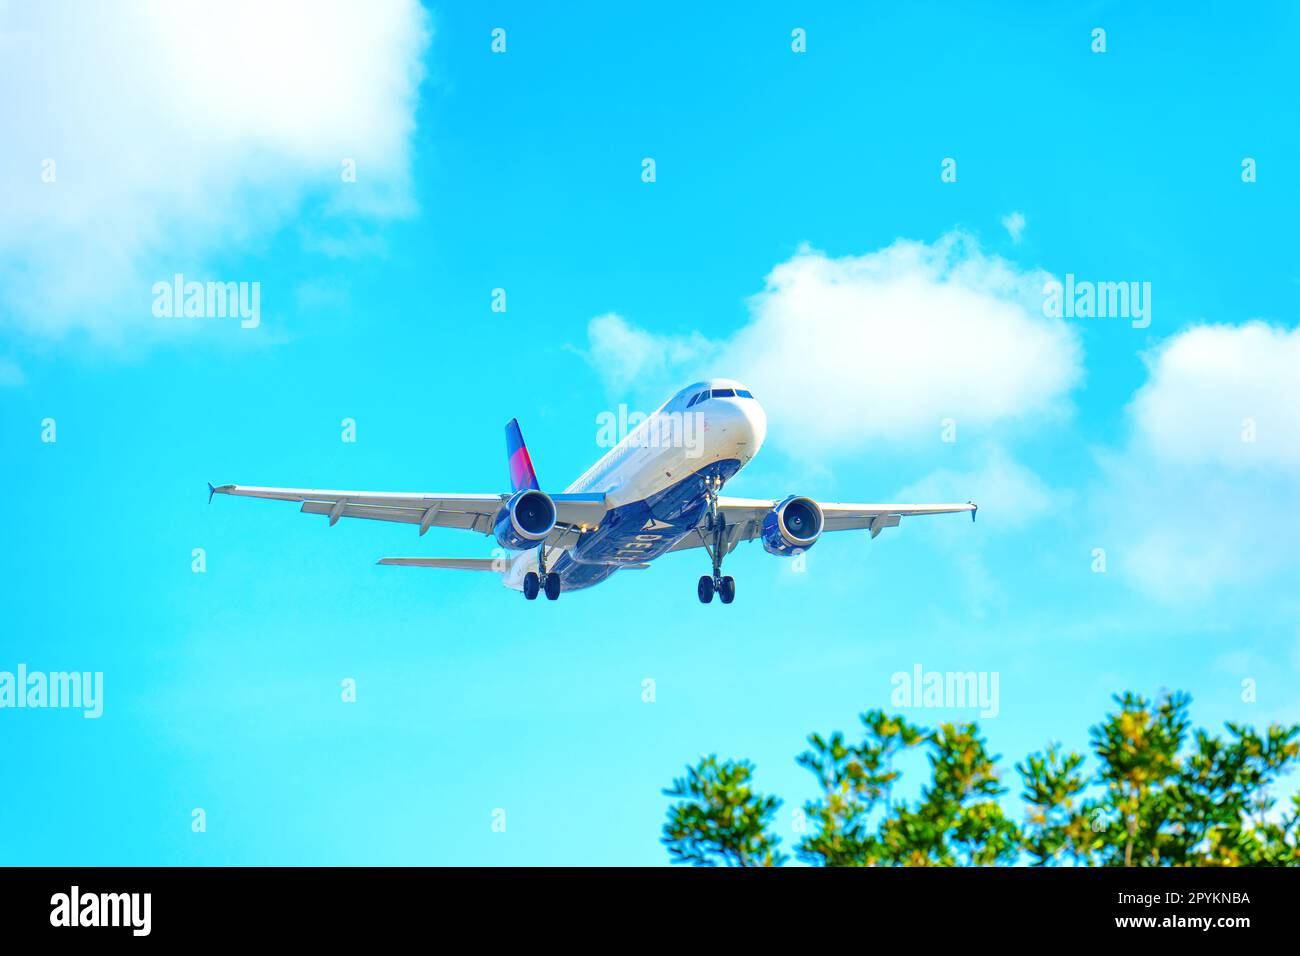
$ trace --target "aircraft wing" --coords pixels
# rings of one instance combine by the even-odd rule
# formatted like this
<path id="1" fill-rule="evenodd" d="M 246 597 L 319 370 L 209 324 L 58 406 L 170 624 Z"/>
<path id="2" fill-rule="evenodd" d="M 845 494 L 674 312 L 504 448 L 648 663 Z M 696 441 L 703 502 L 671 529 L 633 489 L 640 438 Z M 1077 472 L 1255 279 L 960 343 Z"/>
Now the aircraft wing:
<path id="1" fill-rule="evenodd" d="M 885 528 L 897 526 L 903 517 L 969 512 L 973 519 L 978 506 L 972 503 L 953 504 L 857 504 L 819 502 L 824 518 L 823 533 L 842 530 L 869 529 L 873 539 Z M 739 543 L 757 538 L 761 535 L 764 517 L 781 502 L 768 499 L 747 499 L 719 496 L 718 510 L 726 523 L 724 554 L 733 550 Z M 702 547 L 710 537 L 702 524 L 696 531 L 681 540 L 671 551 Z"/>
<path id="2" fill-rule="evenodd" d="M 435 558 L 413 557 L 387 557 L 377 561 L 378 565 L 431 568 L 440 569 L 492 571 L 500 573 L 507 569 L 508 563 L 499 558 Z M 648 569 L 651 564 L 645 563 L 620 565 L 620 570 L 639 569 Z"/>
<path id="3" fill-rule="evenodd" d="M 260 487 L 229 484 L 216 487 L 209 485 L 210 495 L 221 494 L 301 503 L 300 512 L 327 516 L 331 526 L 343 517 L 400 522 L 417 525 L 422 535 L 431 527 L 466 529 L 491 535 L 495 518 L 509 494 L 453 494 L 407 493 Z M 597 525 L 607 510 L 603 494 L 559 494 L 552 495 L 557 515 L 556 529 L 547 543 L 552 546 L 575 529 Z"/>
<path id="4" fill-rule="evenodd" d="M 412 557 L 385 557 L 376 563 L 380 565 L 462 570 L 475 570 L 503 572 L 507 564 L 500 559 L 488 558 L 434 558 Z"/>

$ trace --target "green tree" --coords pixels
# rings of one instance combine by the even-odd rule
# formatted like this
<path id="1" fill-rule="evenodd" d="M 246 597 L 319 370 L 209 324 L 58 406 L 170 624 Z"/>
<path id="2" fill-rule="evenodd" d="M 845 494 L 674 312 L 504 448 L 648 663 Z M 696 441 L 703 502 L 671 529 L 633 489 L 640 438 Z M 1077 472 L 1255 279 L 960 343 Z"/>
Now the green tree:
<path id="1" fill-rule="evenodd" d="M 703 758 L 693 767 L 687 767 L 687 776 L 675 779 L 665 794 L 680 800 L 670 808 L 663 839 L 674 862 L 708 866 L 779 866 L 787 859 L 776 850 L 780 839 L 767 834 L 768 823 L 782 803 L 779 799 L 757 793 L 749 787 L 754 767 L 747 761 L 719 761 L 714 754 Z"/>
<path id="2" fill-rule="evenodd" d="M 827 739 L 815 734 L 808 738 L 812 748 L 798 758 L 798 763 L 813 772 L 821 788 L 821 795 L 804 806 L 816 829 L 797 846 L 798 858 L 815 865 L 834 866 L 983 864 L 1009 860 L 1017 852 L 1018 828 L 1005 817 L 995 798 L 1007 791 L 998 784 L 995 756 L 990 756 L 975 724 L 943 725 L 933 733 L 878 710 L 860 716 L 866 732 L 862 743 L 848 746 L 838 731 Z M 932 776 L 915 807 L 891 799 L 893 785 L 900 775 L 893 765 L 895 756 L 914 747 L 927 749 Z M 878 808 L 880 820 L 871 819 Z"/>
<path id="3" fill-rule="evenodd" d="M 794 849 L 800 861 L 825 866 L 1004 864 L 1141 866 L 1234 865 L 1300 865 L 1300 792 L 1280 814 L 1269 787 L 1300 761 L 1300 726 L 1270 726 L 1264 733 L 1230 722 L 1223 737 L 1190 728 L 1188 695 L 1167 693 L 1154 702 L 1130 693 L 1115 698 L 1118 709 L 1089 731 L 1096 772 L 1087 772 L 1085 756 L 1053 744 L 1017 765 L 1026 812 L 1023 828 L 1004 815 L 997 756 L 990 754 L 976 724 L 945 724 L 933 732 L 876 709 L 862 715 L 863 740 L 849 744 L 841 732 L 808 737 L 809 749 L 796 759 L 817 781 L 819 794 L 803 806 L 812 827 Z M 781 801 L 751 790 L 752 764 L 709 757 L 690 768 L 666 793 L 681 800 L 670 808 L 663 835 L 673 861 L 701 865 L 779 865 L 785 860 L 768 828 Z M 915 749 L 927 755 L 930 775 L 913 803 L 893 799 L 899 756 Z"/>
<path id="4" fill-rule="evenodd" d="M 866 732 L 862 744 L 846 745 L 843 733 L 835 732 L 827 739 L 818 734 L 809 735 L 810 749 L 797 758 L 797 762 L 814 774 L 821 788 L 821 797 L 804 804 L 804 811 L 816 829 L 802 840 L 795 850 L 800 859 L 816 865 L 835 866 L 872 865 L 886 858 L 887 848 L 870 827 L 869 817 L 881 802 L 888 805 L 892 787 L 899 774 L 893 767 L 893 759 L 900 752 L 921 745 L 929 733 L 899 717 L 889 717 L 883 711 L 875 710 L 860 716 Z"/>
<path id="5" fill-rule="evenodd" d="M 1252 865 L 1297 865 L 1297 797 L 1292 800 L 1294 812 L 1278 821 L 1268 818 L 1276 803 L 1267 788 L 1300 759 L 1299 727 L 1270 726 L 1262 737 L 1249 727 L 1228 722 L 1226 740 L 1200 729 L 1188 740 L 1190 698 L 1185 694 L 1166 694 L 1154 702 L 1130 693 L 1114 698 L 1120 708 L 1091 730 L 1092 749 L 1100 767 L 1091 782 L 1077 772 L 1084 759 L 1074 752 L 1062 758 L 1056 746 L 1017 767 L 1025 784 L 1024 798 L 1030 807 L 1025 843 L 1034 863 L 1072 862 L 1076 864 L 1121 866 Z M 1080 798 L 1090 782 L 1100 791 L 1095 796 Z"/>
<path id="6" fill-rule="evenodd" d="M 1031 755 L 1017 767 L 1024 783 L 1022 798 L 1027 806 L 1027 818 L 1022 837 L 1023 847 L 1031 862 L 1037 865 L 1046 865 L 1067 857 L 1088 864 L 1092 864 L 1094 851 L 1099 850 L 1104 840 L 1094 832 L 1094 824 L 1102 823 L 1095 805 L 1083 803 L 1081 796 L 1088 786 L 1088 779 L 1080 769 L 1085 757 L 1073 752 L 1062 755 L 1059 744 L 1053 744 L 1045 752 Z"/>
<path id="7" fill-rule="evenodd" d="M 986 865 L 1013 861 L 1019 850 L 1020 830 L 1006 815 L 996 798 L 1008 791 L 998 783 L 997 755 L 990 755 L 975 723 L 959 725 L 946 724 L 929 737 L 931 781 L 923 788 L 920 803 L 914 808 L 901 806 L 883 822 L 883 838 L 892 851 L 887 862 L 904 865 Z"/>

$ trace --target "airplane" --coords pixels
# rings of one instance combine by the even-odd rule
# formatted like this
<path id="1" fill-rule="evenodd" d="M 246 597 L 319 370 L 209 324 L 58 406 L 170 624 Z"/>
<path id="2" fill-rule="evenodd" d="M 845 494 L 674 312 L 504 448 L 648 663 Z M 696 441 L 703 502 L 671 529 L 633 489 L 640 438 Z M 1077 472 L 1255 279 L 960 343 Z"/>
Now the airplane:
<path id="1" fill-rule="evenodd" d="M 760 539 L 767 553 L 788 558 L 808 551 L 825 532 L 868 529 L 873 539 L 885 528 L 898 526 L 902 517 L 969 512 L 975 520 L 976 504 L 826 504 L 798 494 L 775 500 L 722 496 L 722 487 L 756 456 L 766 438 L 767 417 L 750 390 L 737 381 L 716 377 L 681 389 L 633 429 L 562 493 L 543 492 L 516 419 L 506 425 L 510 493 L 478 494 L 403 493 L 209 485 L 209 503 L 216 494 L 299 502 L 303 513 L 327 516 L 331 527 L 344 517 L 400 522 L 418 526 L 420 536 L 433 527 L 467 529 L 492 537 L 509 557 L 480 558 L 385 557 L 379 565 L 496 572 L 506 588 L 521 591 L 530 602 L 542 593 L 553 602 L 563 592 L 593 587 L 620 570 L 643 570 L 666 553 L 703 548 L 711 561 L 711 573 L 700 577 L 696 593 L 701 603 L 732 603 L 737 592 L 734 577 L 722 575 L 723 559 L 742 542 Z"/>

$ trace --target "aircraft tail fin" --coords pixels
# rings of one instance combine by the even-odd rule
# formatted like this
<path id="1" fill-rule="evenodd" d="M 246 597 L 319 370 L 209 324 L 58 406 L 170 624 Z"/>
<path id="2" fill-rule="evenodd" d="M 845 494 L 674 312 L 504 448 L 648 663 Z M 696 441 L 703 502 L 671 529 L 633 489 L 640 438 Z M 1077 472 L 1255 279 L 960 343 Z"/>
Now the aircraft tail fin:
<path id="1" fill-rule="evenodd" d="M 506 425 L 506 433 L 508 461 L 512 490 L 516 492 L 527 489 L 532 490 L 539 490 L 538 480 L 520 429 L 516 418 L 512 420 Z"/>

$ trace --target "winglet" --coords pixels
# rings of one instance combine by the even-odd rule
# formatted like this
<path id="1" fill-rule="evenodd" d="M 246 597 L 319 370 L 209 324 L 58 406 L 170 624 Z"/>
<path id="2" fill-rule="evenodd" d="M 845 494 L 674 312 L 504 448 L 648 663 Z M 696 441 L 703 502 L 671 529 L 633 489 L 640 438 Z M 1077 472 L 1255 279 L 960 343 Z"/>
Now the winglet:
<path id="1" fill-rule="evenodd" d="M 974 523 L 978 509 L 978 505 L 971 501 L 967 501 L 972 507 L 971 513 L 972 517 L 972 523 Z"/>
<path id="2" fill-rule="evenodd" d="M 209 504 L 210 504 L 215 494 L 215 488 L 210 481 L 207 484 L 209 491 Z"/>

